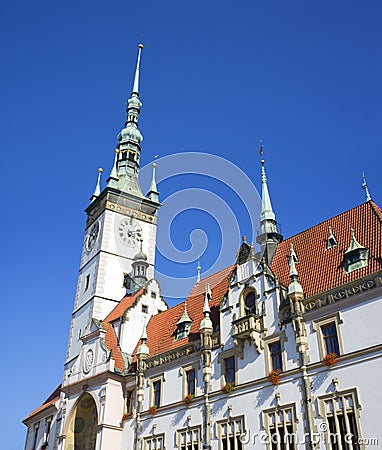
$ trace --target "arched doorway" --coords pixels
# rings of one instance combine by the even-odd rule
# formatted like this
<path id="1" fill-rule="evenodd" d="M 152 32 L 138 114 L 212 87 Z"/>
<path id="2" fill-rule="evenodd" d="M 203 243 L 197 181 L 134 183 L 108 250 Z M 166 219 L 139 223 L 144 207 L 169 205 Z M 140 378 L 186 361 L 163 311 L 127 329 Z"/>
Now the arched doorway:
<path id="1" fill-rule="evenodd" d="M 72 414 L 67 431 L 65 450 L 95 450 L 97 427 L 98 420 L 97 419 L 97 410 L 95 402 L 91 394 L 85 393 L 80 398 Z"/>

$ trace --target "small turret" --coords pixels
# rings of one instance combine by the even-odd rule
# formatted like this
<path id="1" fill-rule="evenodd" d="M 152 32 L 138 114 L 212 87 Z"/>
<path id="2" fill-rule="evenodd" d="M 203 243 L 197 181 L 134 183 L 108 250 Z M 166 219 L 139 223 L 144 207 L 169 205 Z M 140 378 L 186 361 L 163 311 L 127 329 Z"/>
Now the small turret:
<path id="1" fill-rule="evenodd" d="M 213 325 L 210 316 L 211 311 L 210 310 L 209 301 L 211 300 L 212 296 L 212 295 L 209 283 L 205 294 L 204 302 L 203 315 L 204 317 L 200 325 L 200 332 L 204 331 L 205 330 L 213 330 Z"/>
<path id="2" fill-rule="evenodd" d="M 144 323 L 141 337 L 140 339 L 141 343 L 137 351 L 137 356 L 143 357 L 146 356 L 146 357 L 150 356 L 149 349 L 148 345 L 146 344 L 148 339 L 147 334 L 146 327 L 146 323 Z"/>
<path id="3" fill-rule="evenodd" d="M 133 279 L 138 285 L 143 286 L 147 281 L 147 268 L 149 267 L 149 263 L 147 261 L 147 256 L 142 249 L 142 245 L 143 241 L 141 239 L 140 244 L 140 250 L 133 258 L 132 269 L 133 267 Z"/>
<path id="4" fill-rule="evenodd" d="M 187 310 L 187 302 L 185 302 L 184 306 L 184 310 L 183 314 L 176 324 L 177 328 L 175 338 L 175 340 L 179 340 L 185 337 L 187 337 L 190 331 L 193 320 L 189 317 Z"/>
<path id="5" fill-rule="evenodd" d="M 290 273 L 290 277 L 291 281 L 288 288 L 288 296 L 292 296 L 296 297 L 303 298 L 304 295 L 302 287 L 299 283 L 298 280 L 298 273 L 296 269 L 296 267 L 297 257 L 293 248 L 293 244 L 291 244 L 291 254 L 289 259 Z"/>

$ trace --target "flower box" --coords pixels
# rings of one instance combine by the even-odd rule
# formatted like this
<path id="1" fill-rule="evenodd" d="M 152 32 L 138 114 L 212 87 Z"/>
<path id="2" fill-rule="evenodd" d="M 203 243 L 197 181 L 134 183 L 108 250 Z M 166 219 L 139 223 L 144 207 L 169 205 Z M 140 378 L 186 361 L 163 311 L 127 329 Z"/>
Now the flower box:
<path id="1" fill-rule="evenodd" d="M 130 418 L 130 414 L 128 413 L 124 413 L 122 417 L 122 421 L 125 421 L 129 419 Z"/>

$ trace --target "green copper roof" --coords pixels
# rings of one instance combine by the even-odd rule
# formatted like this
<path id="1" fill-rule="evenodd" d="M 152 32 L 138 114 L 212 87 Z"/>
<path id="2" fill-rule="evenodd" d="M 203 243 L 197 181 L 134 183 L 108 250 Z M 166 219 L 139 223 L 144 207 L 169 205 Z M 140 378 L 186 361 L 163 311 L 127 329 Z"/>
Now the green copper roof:
<path id="1" fill-rule="evenodd" d="M 351 242 L 348 249 L 346 250 L 345 254 L 357 249 L 365 249 L 365 247 L 360 244 L 355 237 L 354 229 L 351 229 L 352 236 L 351 241 Z"/>

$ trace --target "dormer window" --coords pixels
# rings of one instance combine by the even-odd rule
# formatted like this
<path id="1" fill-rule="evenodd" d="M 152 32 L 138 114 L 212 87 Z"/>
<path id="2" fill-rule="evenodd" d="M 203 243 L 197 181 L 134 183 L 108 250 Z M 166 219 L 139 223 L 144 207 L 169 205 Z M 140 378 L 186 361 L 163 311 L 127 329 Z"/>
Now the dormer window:
<path id="1" fill-rule="evenodd" d="M 191 327 L 193 321 L 192 320 L 189 316 L 187 312 L 187 308 L 185 303 L 184 313 L 178 322 L 176 323 L 177 329 L 175 335 L 175 341 L 182 339 L 188 336 L 190 331 Z"/>
<path id="2" fill-rule="evenodd" d="M 350 273 L 356 270 L 367 266 L 369 257 L 369 249 L 368 249 L 360 244 L 355 237 L 354 231 L 352 228 L 352 239 L 349 247 L 344 255 L 344 267 L 345 273 Z"/>
<path id="3" fill-rule="evenodd" d="M 337 247 L 337 241 L 332 231 L 332 229 L 333 228 L 329 227 L 329 236 L 327 240 L 326 248 L 327 250 L 333 248 L 333 247 Z"/>

